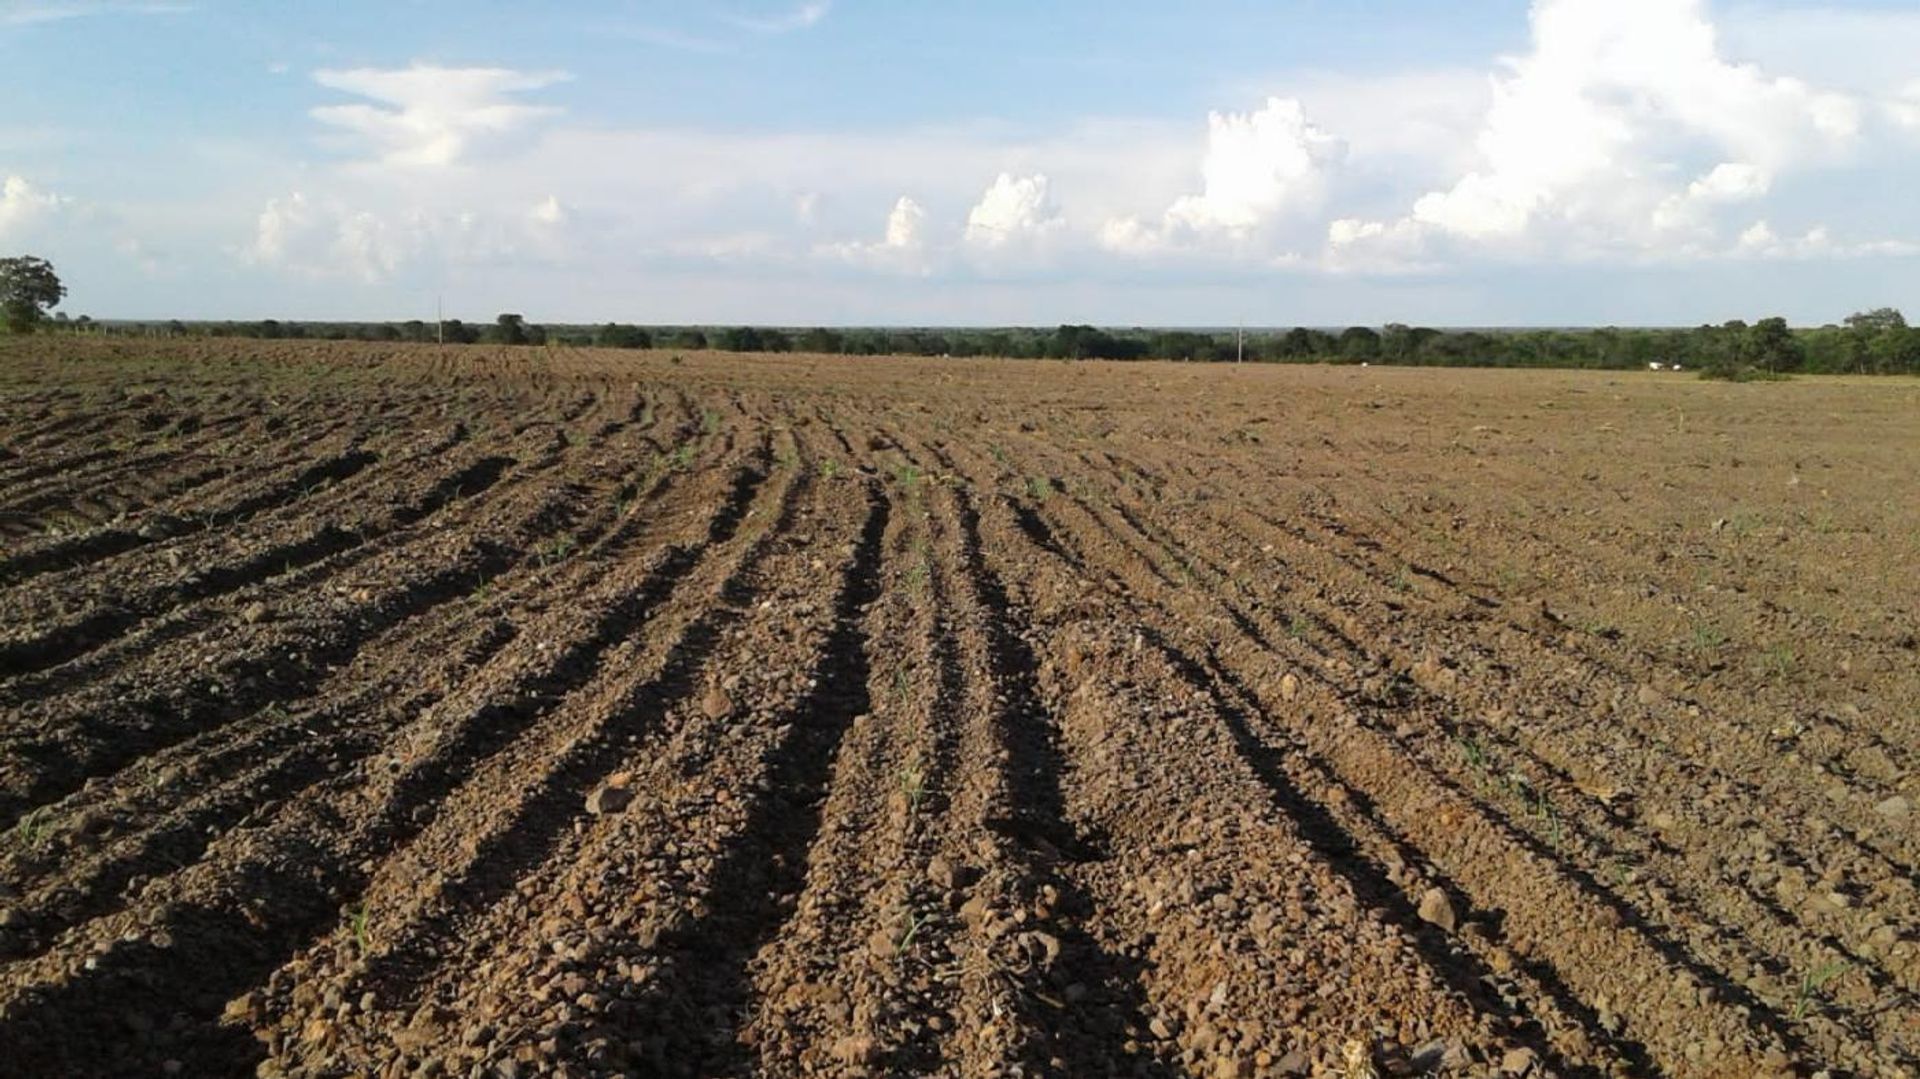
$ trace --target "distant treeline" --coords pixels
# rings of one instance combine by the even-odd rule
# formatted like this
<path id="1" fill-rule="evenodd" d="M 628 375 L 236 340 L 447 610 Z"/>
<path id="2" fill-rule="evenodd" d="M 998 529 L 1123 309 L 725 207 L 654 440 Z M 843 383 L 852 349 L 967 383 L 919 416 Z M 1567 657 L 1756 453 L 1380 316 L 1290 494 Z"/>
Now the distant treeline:
<path id="1" fill-rule="evenodd" d="M 1625 369 L 1659 364 L 1716 373 L 1920 373 L 1920 329 L 1910 328 L 1899 311 L 1886 308 L 1854 314 L 1839 325 L 1795 329 L 1779 317 L 1686 329 L 1570 329 L 1442 330 L 1398 324 L 1333 331 L 1305 328 L 1245 332 L 1102 328 L 1067 324 L 1056 328 L 910 329 L 789 329 L 758 327 L 645 327 L 625 324 L 540 326 L 506 313 L 490 324 L 470 325 L 457 320 L 372 323 L 225 322 L 93 323 L 85 318 L 64 326 L 90 332 L 264 338 L 593 346 L 618 348 L 810 353 L 1210 362 L 1367 363 L 1407 365 Z"/>

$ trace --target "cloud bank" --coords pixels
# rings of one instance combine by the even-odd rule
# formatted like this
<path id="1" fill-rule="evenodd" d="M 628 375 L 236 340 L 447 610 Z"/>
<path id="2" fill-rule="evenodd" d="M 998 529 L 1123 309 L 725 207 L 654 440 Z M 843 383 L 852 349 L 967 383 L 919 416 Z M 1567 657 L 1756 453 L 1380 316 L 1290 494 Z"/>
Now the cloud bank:
<path id="1" fill-rule="evenodd" d="M 1017 312 L 1050 297 L 1063 311 L 1135 310 L 1110 296 L 1207 297 L 1224 288 L 1255 295 L 1399 295 L 1507 274 L 1607 272 L 1615 282 L 1648 273 L 1916 257 L 1920 220 L 1895 181 L 1920 174 L 1920 82 L 1911 66 L 1879 61 L 1856 73 L 1756 36 L 1751 11 L 1714 9 L 1704 0 L 1533 0 L 1522 46 L 1480 66 L 1359 74 L 1289 72 L 1215 86 L 1202 106 L 1150 115 L 805 128 L 769 121 L 636 124 L 594 108 L 600 85 L 548 67 L 437 63 L 326 67 L 281 86 L 298 93 L 307 121 L 277 144 L 246 148 L 199 193 L 150 204 L 132 189 L 119 203 L 77 202 L 53 191 L 94 194 L 100 183 L 72 187 L 62 166 L 0 161 L 0 238 L 27 249 L 115 252 L 132 269 L 213 261 L 239 281 L 288 281 L 289 295 L 380 296 L 398 286 L 431 293 L 443 280 L 512 283 L 566 299 L 593 294 L 653 296 L 664 279 L 758 304 L 768 296 L 832 292 L 851 314 L 909 298 L 986 296 Z M 739 47 L 772 53 L 825 45 L 798 32 L 857 15 L 808 4 L 707 14 Z M 45 3 L 0 10 L 20 17 L 143 6 Z"/>
<path id="2" fill-rule="evenodd" d="M 1920 82 L 1867 99 L 1729 57 L 1705 0 L 1534 0 L 1526 52 L 1497 60 L 1482 76 L 1408 73 L 1387 93 L 1364 93 L 1357 82 L 1267 95 L 1243 110 L 1215 109 L 1199 124 L 1008 139 L 979 131 L 839 135 L 788 133 L 723 137 L 671 132 L 569 131 L 562 110 L 528 98 L 569 78 L 563 72 L 429 66 L 318 71 L 318 84 L 368 101 L 315 107 L 310 115 L 343 142 L 343 168 L 418 174 L 489 156 L 487 175 L 463 186 L 472 205 L 456 212 L 405 204 L 404 185 L 315 198 L 276 196 L 261 215 L 247 255 L 261 265 L 322 266 L 371 282 L 426 256 L 467 259 L 529 253 L 564 264 L 585 236 L 561 205 L 595 207 L 602 233 L 619 236 L 633 258 L 798 268 L 810 263 L 892 275 L 1083 273 L 1119 255 L 1134 274 L 1190 272 L 1197 265 L 1344 274 L 1430 274 L 1481 262 L 1623 263 L 1896 255 L 1906 250 L 1904 237 L 1850 235 L 1781 201 L 1810 176 L 1846 172 L 1863 153 L 1920 128 Z M 830 8 L 815 2 L 772 15 L 728 17 L 743 28 L 772 35 L 818 25 Z M 1305 101 L 1330 96 L 1337 127 L 1319 120 Z M 1406 92 L 1429 103 L 1408 114 Z M 1428 186 L 1390 190 L 1424 174 Z"/>
<path id="3" fill-rule="evenodd" d="M 1492 79 L 1492 104 L 1473 139 L 1478 163 L 1449 186 L 1420 195 L 1399 220 L 1340 220 L 1329 228 L 1329 245 L 1340 255 L 1371 245 L 1390 260 L 1443 249 L 1450 241 L 1497 254 L 1644 257 L 1728 253 L 1714 224 L 1729 209 L 1761 200 L 1783 174 L 1842 166 L 1864 137 L 1866 110 L 1857 99 L 1725 58 L 1702 0 L 1538 0 L 1531 11 L 1532 51 L 1506 61 Z"/>

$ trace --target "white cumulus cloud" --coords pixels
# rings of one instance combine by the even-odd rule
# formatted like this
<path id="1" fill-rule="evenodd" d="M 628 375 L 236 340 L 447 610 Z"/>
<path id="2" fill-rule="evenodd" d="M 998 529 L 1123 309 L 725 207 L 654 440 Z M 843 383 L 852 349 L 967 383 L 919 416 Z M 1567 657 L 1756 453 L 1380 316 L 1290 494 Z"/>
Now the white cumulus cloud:
<path id="1" fill-rule="evenodd" d="M 1765 171 L 1751 164 L 1736 162 L 1726 162 L 1718 165 L 1709 173 L 1689 185 L 1687 197 L 1707 202 L 1728 203 L 1745 201 L 1765 195 L 1770 187 L 1771 179 Z"/>
<path id="2" fill-rule="evenodd" d="M 1262 109 L 1250 114 L 1209 114 L 1209 146 L 1202 168 L 1204 188 L 1201 194 L 1180 197 L 1166 213 L 1169 220 L 1200 230 L 1216 229 L 1249 230 L 1280 211 L 1317 202 L 1323 190 L 1325 165 L 1340 155 L 1339 143 L 1309 122 L 1299 102 L 1271 97 Z"/>
<path id="3" fill-rule="evenodd" d="M 1780 236 L 1766 220 L 1760 220 L 1743 230 L 1730 254 L 1734 255 L 1778 260 L 1791 259 L 1886 257 L 1910 256 L 1920 252 L 1920 244 L 1901 241 L 1874 241 L 1862 243 L 1842 243 L 1835 240 L 1826 226 L 1815 226 L 1799 236 Z"/>
<path id="4" fill-rule="evenodd" d="M 926 231 L 926 212 L 914 198 L 903 195 L 897 199 L 888 213 L 882 238 L 876 242 L 857 241 L 826 245 L 818 249 L 820 253 L 860 266 L 890 271 L 924 274 L 930 272 Z"/>
<path id="5" fill-rule="evenodd" d="M 242 254 L 249 263 L 286 268 L 311 277 L 348 276 L 375 283 L 393 275 L 418 246 L 418 238 L 371 212 L 351 210 L 337 204 L 316 202 L 296 191 L 288 197 L 271 199 L 257 217 L 252 245 Z"/>
<path id="6" fill-rule="evenodd" d="M 453 68 L 417 64 L 401 69 L 321 70 L 313 78 L 322 86 L 370 99 L 376 104 L 329 105 L 312 109 L 312 118 L 364 140 L 384 163 L 405 166 L 445 166 L 458 162 L 479 145 L 523 132 L 539 121 L 559 114 L 560 109 L 519 103 L 510 96 L 546 88 L 569 78 L 564 72 L 524 72 L 501 68 Z"/>
<path id="7" fill-rule="evenodd" d="M 1656 253 L 1698 242 L 1711 208 L 1760 198 L 1782 171 L 1825 166 L 1847 154 L 1862 133 L 1863 109 L 1855 99 L 1725 58 L 1703 0 L 1536 0 L 1531 13 L 1532 48 L 1493 79 L 1493 101 L 1475 141 L 1477 163 L 1450 186 L 1416 198 L 1406 219 L 1431 235 L 1514 249 L 1544 244 L 1567 250 Z M 1332 242 L 1359 243 L 1370 238 L 1349 229 Z"/>
<path id="8" fill-rule="evenodd" d="M 1064 228 L 1065 221 L 1050 198 L 1048 177 L 1042 174 L 1018 177 L 1003 171 L 969 211 L 964 234 L 965 243 L 982 249 L 997 250 L 1041 239 Z"/>
<path id="9" fill-rule="evenodd" d="M 888 215 L 883 246 L 894 250 L 914 250 L 922 246 L 924 239 L 925 212 L 919 204 L 909 197 L 903 196 L 898 199 Z"/>
<path id="10" fill-rule="evenodd" d="M 1897 125 L 1915 131 L 1920 131 L 1920 80 L 1908 85 L 1902 93 L 1894 100 L 1886 103 L 1886 110 L 1890 119 Z"/>
<path id="11" fill-rule="evenodd" d="M 255 218 L 251 240 L 237 252 L 242 261 L 314 279 L 355 280 L 369 285 L 389 282 L 421 267 L 488 264 L 530 259 L 561 262 L 578 242 L 572 211 L 552 196 L 523 211 L 430 210 L 418 208 L 364 207 L 337 197 L 296 192 L 270 200 Z"/>
<path id="12" fill-rule="evenodd" d="M 72 204 L 71 200 L 61 195 L 38 188 L 22 176 L 9 175 L 0 187 L 0 238 L 9 238 L 53 217 Z"/>
<path id="13" fill-rule="evenodd" d="M 1690 232 L 1697 238 L 1711 236 L 1712 215 L 1715 208 L 1754 201 L 1765 196 L 1772 187 L 1772 177 L 1767 171 L 1751 164 L 1740 162 L 1723 162 L 1679 191 L 1665 197 L 1654 210 L 1652 223 L 1660 234 L 1679 236 Z"/>
<path id="14" fill-rule="evenodd" d="M 535 205 L 529 212 L 529 216 L 536 225 L 552 228 L 564 227 L 572 217 L 568 211 L 560 202 L 556 196 L 549 195 L 546 199 Z"/>
<path id="15" fill-rule="evenodd" d="M 1326 197 L 1329 170 L 1345 153 L 1342 143 L 1310 122 L 1298 100 L 1273 97 L 1254 113 L 1209 113 L 1207 148 L 1201 164 L 1202 191 L 1177 197 L 1156 225 L 1132 217 L 1109 220 L 1100 233 L 1103 243 L 1118 250 L 1146 251 L 1175 245 L 1186 239 L 1213 237 L 1243 239 L 1278 220 L 1315 211 Z"/>

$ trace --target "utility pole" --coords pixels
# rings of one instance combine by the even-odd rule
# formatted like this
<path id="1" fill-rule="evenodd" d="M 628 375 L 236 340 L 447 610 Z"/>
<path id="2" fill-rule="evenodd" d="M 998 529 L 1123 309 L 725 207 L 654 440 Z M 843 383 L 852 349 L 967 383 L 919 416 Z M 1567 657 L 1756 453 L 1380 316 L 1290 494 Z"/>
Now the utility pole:
<path id="1" fill-rule="evenodd" d="M 1236 364 L 1242 363 L 1244 358 L 1244 322 L 1236 327 Z"/>
<path id="2" fill-rule="evenodd" d="M 437 294 L 436 299 L 436 341 L 438 347 L 444 348 L 444 326 L 443 297 Z"/>

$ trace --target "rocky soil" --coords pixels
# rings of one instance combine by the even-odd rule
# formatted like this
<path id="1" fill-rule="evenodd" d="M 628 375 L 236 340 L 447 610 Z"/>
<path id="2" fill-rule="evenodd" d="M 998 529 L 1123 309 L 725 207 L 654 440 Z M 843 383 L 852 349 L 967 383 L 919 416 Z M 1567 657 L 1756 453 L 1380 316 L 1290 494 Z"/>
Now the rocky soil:
<path id="1" fill-rule="evenodd" d="M 49 339 L 0 345 L 0 1041 L 13 1074 L 465 1077 L 799 1075 L 1910 1077 L 1920 1065 L 1920 477 L 1920 385 L 1863 379 L 1724 386 L 1653 374 L 1224 367 Z"/>

